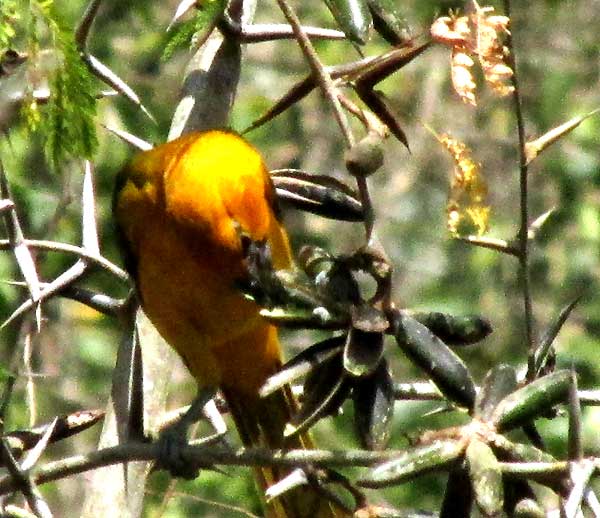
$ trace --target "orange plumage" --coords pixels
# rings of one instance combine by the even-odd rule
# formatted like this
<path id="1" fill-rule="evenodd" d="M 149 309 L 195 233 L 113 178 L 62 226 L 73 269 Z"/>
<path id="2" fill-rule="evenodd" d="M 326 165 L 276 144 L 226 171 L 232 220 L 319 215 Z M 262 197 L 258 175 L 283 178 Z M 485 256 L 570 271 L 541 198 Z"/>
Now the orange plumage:
<path id="1" fill-rule="evenodd" d="M 306 435 L 283 440 L 283 429 L 295 407 L 289 391 L 277 393 L 266 399 L 258 397 L 258 387 L 281 365 L 281 353 L 276 328 L 261 318 L 255 303 L 244 298 L 236 286 L 245 276 L 241 235 L 269 244 L 275 269 L 291 266 L 290 249 L 286 233 L 276 215 L 274 192 L 268 173 L 258 152 L 242 138 L 231 132 L 217 130 L 187 135 L 136 156 L 121 174 L 117 182 L 114 210 L 129 256 L 129 266 L 135 279 L 143 308 L 162 336 L 178 352 L 201 387 L 219 387 L 223 390 L 243 442 L 247 445 L 281 448 L 310 447 L 310 440 Z M 336 512 L 309 487 L 289 492 L 281 501 L 267 506 L 267 517 L 337 517 Z M 281 470 L 262 468 L 255 473 L 262 490 L 286 474 Z"/>

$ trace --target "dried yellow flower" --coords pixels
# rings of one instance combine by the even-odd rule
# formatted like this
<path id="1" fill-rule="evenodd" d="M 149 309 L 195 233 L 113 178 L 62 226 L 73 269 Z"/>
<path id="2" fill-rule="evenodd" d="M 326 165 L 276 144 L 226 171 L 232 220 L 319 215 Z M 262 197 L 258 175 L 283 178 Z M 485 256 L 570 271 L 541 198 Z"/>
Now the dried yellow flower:
<path id="1" fill-rule="evenodd" d="M 473 234 L 481 235 L 487 231 L 489 223 L 490 208 L 486 205 L 487 187 L 481 171 L 481 167 L 472 157 L 471 150 L 462 142 L 448 135 L 440 135 L 438 140 L 452 156 L 455 165 L 451 181 L 446 211 L 447 215 L 447 226 L 451 234 L 455 236 Z"/>

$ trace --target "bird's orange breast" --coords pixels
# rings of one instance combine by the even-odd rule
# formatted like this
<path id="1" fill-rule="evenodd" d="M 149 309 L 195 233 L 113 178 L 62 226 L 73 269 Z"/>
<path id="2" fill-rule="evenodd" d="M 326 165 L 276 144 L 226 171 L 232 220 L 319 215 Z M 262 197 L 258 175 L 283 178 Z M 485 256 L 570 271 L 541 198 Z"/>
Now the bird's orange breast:
<path id="1" fill-rule="evenodd" d="M 115 214 L 133 260 L 137 284 L 144 310 L 162 335 L 179 353 L 201 385 L 230 384 L 228 378 L 239 376 L 247 378 L 251 369 L 270 373 L 280 361 L 275 330 L 259 316 L 257 306 L 243 297 L 235 285 L 245 274 L 240 236 L 242 232 L 254 240 L 269 242 L 275 268 L 288 267 L 291 261 L 287 237 L 273 210 L 273 191 L 266 169 L 258 152 L 238 135 L 222 131 L 191 134 L 138 155 L 122 173 L 115 201 Z M 254 374 L 251 384 L 256 385 L 265 374 Z"/>

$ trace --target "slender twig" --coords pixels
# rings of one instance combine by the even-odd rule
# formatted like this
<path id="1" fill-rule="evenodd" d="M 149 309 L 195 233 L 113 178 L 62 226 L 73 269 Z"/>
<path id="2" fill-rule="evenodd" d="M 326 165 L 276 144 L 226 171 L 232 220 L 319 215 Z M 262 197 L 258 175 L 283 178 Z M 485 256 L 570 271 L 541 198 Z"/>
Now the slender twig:
<path id="1" fill-rule="evenodd" d="M 342 132 L 348 148 L 352 147 L 355 143 L 355 139 L 353 135 L 345 113 L 341 105 L 334 82 L 321 62 L 316 52 L 304 30 L 294 10 L 286 0 L 277 0 L 279 6 L 294 31 L 298 43 L 322 89 L 333 109 L 335 118 Z M 356 179 L 363 209 L 367 241 L 370 241 L 374 222 L 374 215 L 373 206 L 366 178 L 358 175 Z"/>
<path id="2" fill-rule="evenodd" d="M 471 235 L 469 236 L 457 236 L 456 239 L 462 241 L 484 248 L 490 249 L 502 253 L 519 257 L 519 249 L 508 242 L 502 239 L 480 236 Z"/>
<path id="3" fill-rule="evenodd" d="M 80 258 L 91 262 L 114 275 L 120 280 L 126 282 L 130 282 L 129 275 L 123 270 L 102 256 L 91 253 L 81 247 L 74 245 L 47 240 L 39 240 L 25 239 L 24 242 L 27 246 L 36 249 L 40 249 L 58 252 L 63 252 L 73 254 Z M 11 249 L 11 245 L 8 239 L 0 240 L 0 250 L 4 250 Z"/>
<path id="4" fill-rule="evenodd" d="M 577 376 L 572 365 L 571 370 L 571 383 L 569 387 L 568 411 L 569 417 L 568 444 L 568 459 L 576 461 L 580 461 L 583 457 L 582 430 L 582 417 L 581 404 L 578 395 Z"/>
<path id="5" fill-rule="evenodd" d="M 394 398 L 398 400 L 423 400 L 427 401 L 431 400 L 436 401 L 444 400 L 444 396 L 435 387 L 431 382 L 416 382 L 414 383 L 395 383 L 393 388 Z"/>
<path id="6" fill-rule="evenodd" d="M 318 86 L 314 75 L 311 71 L 311 73 L 293 85 L 284 96 L 277 101 L 269 110 L 257 119 L 253 121 L 251 125 L 241 132 L 244 133 L 257 128 L 282 113 L 293 104 L 308 95 L 312 90 Z M 331 66 L 325 67 L 325 70 L 332 79 L 341 79 L 344 84 L 350 83 L 371 67 L 375 67 L 394 56 L 400 53 L 402 49 L 394 49 L 381 55 L 364 58 L 357 61 Z"/>
<path id="7" fill-rule="evenodd" d="M 571 463 L 571 479 L 573 483 L 573 487 L 565 504 L 565 514 L 567 518 L 576 518 L 580 509 L 588 485 L 591 477 L 596 469 L 595 464 L 591 461 L 584 460 L 577 462 Z"/>
<path id="8" fill-rule="evenodd" d="M 95 204 L 93 186 L 93 168 L 90 162 L 86 160 L 83 186 L 82 203 L 82 249 L 91 256 L 100 257 L 100 252 L 95 211 Z M 37 304 L 43 300 L 49 298 L 67 288 L 88 272 L 90 263 L 87 259 L 80 256 L 74 265 L 60 275 L 34 297 L 33 295 L 18 308 L 11 315 L 0 327 L 4 327 Z M 26 241 L 22 238 L 22 242 Z"/>
<path id="9" fill-rule="evenodd" d="M 34 258 L 27 244 L 15 207 L 6 212 L 2 215 L 6 226 L 9 248 L 12 249 L 14 256 L 28 288 L 32 303 L 36 305 L 36 322 L 39 331 L 41 324 L 41 307 L 39 303 L 40 297 L 40 283 Z M 2 163 L 0 161 L 0 196 L 4 199 L 12 199 L 10 192 L 8 181 L 5 174 Z"/>
<path id="10" fill-rule="evenodd" d="M 52 515 L 48 506 L 41 496 L 32 477 L 26 471 L 22 470 L 13 455 L 5 439 L 3 437 L 0 441 L 0 449 L 4 463 L 10 475 L 11 480 L 14 481 L 15 488 L 22 492 L 29 506 L 38 518 L 51 518 Z"/>
<path id="11" fill-rule="evenodd" d="M 399 450 L 376 451 L 358 450 L 341 450 L 337 451 L 319 450 L 270 450 L 262 448 L 240 449 L 236 451 L 227 448 L 190 445 L 182 448 L 182 454 L 187 461 L 199 466 L 214 465 L 295 467 L 308 465 L 318 467 L 370 466 L 390 459 L 401 454 Z M 51 462 L 31 471 L 33 483 L 42 484 L 109 465 L 135 461 L 152 461 L 158 459 L 159 449 L 157 443 L 128 442 L 124 444 Z M 0 495 L 15 491 L 18 487 L 18 483 L 9 476 L 0 478 Z"/>
<path id="12" fill-rule="evenodd" d="M 35 384 L 32 375 L 33 371 L 31 362 L 32 358 L 32 331 L 29 319 L 24 328 L 23 367 L 26 383 L 25 390 L 27 401 L 27 409 L 29 420 L 29 426 L 32 427 L 36 421 L 37 417 L 36 415 L 37 411 Z"/>
<path id="13" fill-rule="evenodd" d="M 578 396 L 580 403 L 584 406 L 600 406 L 600 390 L 578 390 Z"/>
<path id="14" fill-rule="evenodd" d="M 130 87 L 114 72 L 89 52 L 87 48 L 87 44 L 90 32 L 102 0 L 91 0 L 86 9 L 75 31 L 75 40 L 81 59 L 91 73 L 103 82 L 123 95 L 138 106 L 154 123 L 154 118 L 131 87 Z"/>
<path id="15" fill-rule="evenodd" d="M 9 407 L 15 383 L 16 383 L 16 376 L 9 372 L 5 383 L 4 388 L 0 397 L 0 434 L 3 435 L 6 418 L 6 413 Z"/>
<path id="16" fill-rule="evenodd" d="M 292 27 L 286 24 L 249 24 L 243 25 L 234 21 L 228 16 L 224 16 L 222 21 L 219 25 L 219 29 L 229 31 L 240 39 L 241 42 L 247 44 L 287 39 L 292 39 L 296 37 Z M 338 30 L 315 27 L 303 26 L 303 30 L 309 38 L 319 40 L 343 40 L 347 37 L 344 32 Z"/>
<path id="17" fill-rule="evenodd" d="M 0 327 L 2 329 L 19 317 L 30 310 L 37 303 L 50 298 L 74 282 L 86 273 L 87 267 L 83 260 L 78 260 L 75 264 L 66 271 L 59 275 L 55 280 L 48 284 L 46 288 L 40 292 L 37 302 L 30 298 L 24 302 L 4 321 Z"/>
<path id="18" fill-rule="evenodd" d="M 124 130 L 103 124 L 99 124 L 103 127 L 108 131 L 116 136 L 136 149 L 142 151 L 148 151 L 154 147 L 151 143 L 144 140 Z"/>
<path id="19" fill-rule="evenodd" d="M 189 499 L 195 502 L 203 503 L 218 509 L 222 509 L 226 510 L 228 516 L 232 516 L 232 513 L 237 513 L 248 518 L 261 518 L 261 517 L 247 510 L 237 506 L 205 498 L 202 497 L 196 494 L 187 493 L 173 490 L 169 493 L 171 497 L 175 497 L 181 499 Z M 166 509 L 160 508 L 153 516 L 153 518 L 157 518 L 163 516 Z M 145 491 L 146 494 L 159 497 L 161 494 L 150 489 Z M 175 488 L 177 484 L 177 480 L 173 480 L 169 487 Z"/>
<path id="20" fill-rule="evenodd" d="M 291 5 L 285 0 L 277 0 L 278 5 L 291 26 L 297 41 L 313 73 L 317 79 L 325 95 L 333 109 L 335 118 L 342 132 L 348 148 L 354 145 L 355 140 L 337 94 L 336 88 L 331 77 L 326 71 L 315 50 Z"/>
<path id="21" fill-rule="evenodd" d="M 520 227 L 518 235 L 520 271 L 524 304 L 526 338 L 529 350 L 528 359 L 528 369 L 527 376 L 531 381 L 535 376 L 535 348 L 532 300 L 530 285 L 528 227 L 529 214 L 528 209 L 528 168 L 526 152 L 526 139 L 521 97 L 518 78 L 517 65 L 512 37 L 512 33 L 508 33 L 506 43 L 509 53 L 507 58 L 513 71 L 512 79 L 513 91 L 513 99 L 518 132 L 519 148 L 519 158 L 520 216 Z M 511 18 L 511 0 L 504 0 L 504 10 L 507 17 Z"/>
<path id="22" fill-rule="evenodd" d="M 47 448 L 50 442 L 58 421 L 58 418 L 54 418 L 51 424 L 47 428 L 35 445 L 35 446 L 28 451 L 21 463 L 21 468 L 23 471 L 27 471 L 35 466 Z"/>
<path id="23" fill-rule="evenodd" d="M 102 0 L 93 0 L 88 4 L 75 32 L 75 39 L 80 49 L 85 49 L 91 28 L 96 16 Z"/>

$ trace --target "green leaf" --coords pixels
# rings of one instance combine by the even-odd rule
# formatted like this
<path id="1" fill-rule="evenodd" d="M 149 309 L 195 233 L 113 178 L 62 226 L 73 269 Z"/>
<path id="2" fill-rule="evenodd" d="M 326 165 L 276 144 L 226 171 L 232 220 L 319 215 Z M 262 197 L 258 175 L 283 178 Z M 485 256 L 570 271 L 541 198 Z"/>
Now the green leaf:
<path id="1" fill-rule="evenodd" d="M 5 365 L 1 364 L 0 365 L 0 383 L 3 383 L 8 379 L 15 376 L 11 372 Z"/>
<path id="2" fill-rule="evenodd" d="M 380 488 L 395 485 L 432 471 L 445 469 L 462 455 L 464 450 L 464 443 L 458 440 L 437 440 L 427 444 L 414 447 L 405 452 L 397 458 L 379 465 L 374 468 L 364 477 L 357 482 L 361 486 L 371 488 Z"/>
<path id="3" fill-rule="evenodd" d="M 538 379 L 511 394 L 502 400 L 498 405 L 492 416 L 492 420 L 499 430 L 511 429 L 526 423 L 549 409 L 558 403 L 566 401 L 568 394 L 570 382 L 570 370 L 561 370 Z"/>
<path id="4" fill-rule="evenodd" d="M 497 454 L 500 460 L 518 463 L 553 463 L 557 461 L 553 456 L 541 450 L 530 444 L 512 442 L 502 435 L 496 437 L 492 445 L 493 448 Z"/>
<path id="5" fill-rule="evenodd" d="M 372 23 L 372 18 L 365 0 L 324 0 L 329 9 L 342 30 L 350 40 L 361 45 L 366 43 Z"/>

